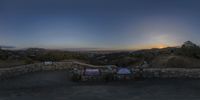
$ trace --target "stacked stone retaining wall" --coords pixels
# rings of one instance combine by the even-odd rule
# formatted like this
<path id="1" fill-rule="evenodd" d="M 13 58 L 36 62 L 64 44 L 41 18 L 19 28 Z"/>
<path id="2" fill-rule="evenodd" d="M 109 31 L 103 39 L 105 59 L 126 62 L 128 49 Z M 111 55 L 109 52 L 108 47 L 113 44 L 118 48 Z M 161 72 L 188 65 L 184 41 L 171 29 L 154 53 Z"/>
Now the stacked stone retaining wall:
<path id="1" fill-rule="evenodd" d="M 67 70 L 73 67 L 82 67 L 91 66 L 93 65 L 89 65 L 77 62 L 55 62 L 52 64 L 46 65 L 43 63 L 38 63 L 26 65 L 24 65 L 8 68 L 1 68 L 0 71 L 0 79 L 3 79 L 8 78 L 14 76 L 21 75 L 27 73 L 41 71 L 47 71 L 62 70 Z"/>
<path id="2" fill-rule="evenodd" d="M 99 66 L 95 66 L 78 62 L 70 61 L 68 62 L 54 62 L 54 63 L 50 65 L 46 65 L 43 63 L 29 64 L 31 65 L 25 65 L 9 68 L 1 68 L 0 71 L 0 79 L 2 79 L 14 76 L 21 75 L 27 73 L 33 72 L 42 71 L 66 70 L 70 69 L 74 67 L 101 67 Z M 200 78 L 200 67 L 199 69 L 191 68 L 193 69 L 177 68 L 145 68 L 142 73 L 142 77 L 147 78 Z"/>
<path id="3" fill-rule="evenodd" d="M 143 77 L 146 78 L 200 78 L 200 69 L 194 68 L 190 69 L 182 68 L 145 68 L 143 71 Z"/>

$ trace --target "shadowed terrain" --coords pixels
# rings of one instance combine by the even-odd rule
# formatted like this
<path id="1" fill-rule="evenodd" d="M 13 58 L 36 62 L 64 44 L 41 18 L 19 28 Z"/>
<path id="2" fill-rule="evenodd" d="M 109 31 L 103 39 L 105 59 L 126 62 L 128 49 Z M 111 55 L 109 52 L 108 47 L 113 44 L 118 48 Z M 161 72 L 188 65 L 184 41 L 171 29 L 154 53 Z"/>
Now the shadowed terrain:
<path id="1" fill-rule="evenodd" d="M 199 92 L 200 94 L 200 79 L 160 79 L 162 80 L 154 79 L 149 79 L 134 81 L 110 82 L 106 83 L 102 82 L 98 83 L 92 82 L 88 82 L 76 83 L 69 80 L 69 76 L 67 71 L 53 71 L 49 72 L 40 72 L 32 73 L 21 76 L 15 77 L 8 80 L 0 80 L 0 100 L 81 100 L 79 99 L 86 100 L 95 100 L 93 99 L 100 100 L 200 100 Z"/>

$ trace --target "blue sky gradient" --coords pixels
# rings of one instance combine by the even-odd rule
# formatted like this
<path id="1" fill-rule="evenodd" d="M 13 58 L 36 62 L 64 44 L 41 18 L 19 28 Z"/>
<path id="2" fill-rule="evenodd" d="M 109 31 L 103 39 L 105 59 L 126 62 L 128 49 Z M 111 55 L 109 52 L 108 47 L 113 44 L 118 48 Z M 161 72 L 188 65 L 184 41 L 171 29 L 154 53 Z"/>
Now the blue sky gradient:
<path id="1" fill-rule="evenodd" d="M 44 48 L 63 49 L 68 48 L 89 48 L 112 49 L 136 49 L 171 46 L 176 46 L 181 44 L 185 41 L 190 40 L 198 44 L 200 44 L 199 36 L 200 37 L 200 0 L 0 0 L 0 45 L 4 45 L 15 46 L 19 48 L 37 47 Z"/>

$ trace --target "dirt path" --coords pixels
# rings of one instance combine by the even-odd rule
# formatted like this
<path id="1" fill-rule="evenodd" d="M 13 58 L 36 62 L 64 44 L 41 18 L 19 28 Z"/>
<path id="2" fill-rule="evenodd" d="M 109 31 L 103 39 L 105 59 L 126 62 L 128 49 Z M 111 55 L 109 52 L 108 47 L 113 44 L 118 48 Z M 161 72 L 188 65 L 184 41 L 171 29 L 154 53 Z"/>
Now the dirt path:
<path id="1" fill-rule="evenodd" d="M 96 83 L 76 83 L 69 81 L 68 77 L 68 73 L 65 71 L 58 71 L 54 72 L 39 72 L 25 75 L 14 78 L 7 80 L 0 81 L 0 100 L 200 100 L 200 80 L 179 79 L 179 80 L 172 79 L 158 80 L 146 80 L 131 82 L 124 82 Z"/>

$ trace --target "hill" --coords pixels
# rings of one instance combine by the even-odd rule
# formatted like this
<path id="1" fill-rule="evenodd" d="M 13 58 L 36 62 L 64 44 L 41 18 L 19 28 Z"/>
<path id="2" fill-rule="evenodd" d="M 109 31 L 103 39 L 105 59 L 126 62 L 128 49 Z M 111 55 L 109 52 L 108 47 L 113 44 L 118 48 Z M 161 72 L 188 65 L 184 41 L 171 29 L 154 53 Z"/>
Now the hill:
<path id="1" fill-rule="evenodd" d="M 161 55 L 159 56 L 154 58 L 151 63 L 150 67 L 157 68 L 200 68 L 200 59 L 193 58 L 189 57 L 174 55 Z"/>
<path id="2" fill-rule="evenodd" d="M 145 62 L 150 66 L 148 67 L 173 68 L 181 68 L 179 67 L 188 68 L 195 68 L 199 67 L 200 69 L 200 47 L 190 41 L 186 41 L 182 46 L 178 47 L 170 47 L 159 49 L 157 48 L 149 49 L 134 51 L 128 51 L 118 52 L 114 51 L 114 52 L 109 51 L 109 53 L 103 53 L 98 51 L 94 52 L 94 51 L 89 52 L 71 51 L 51 50 L 38 48 L 31 48 L 24 50 L 0 50 L 0 67 L 10 67 L 18 65 L 29 64 L 38 62 L 51 61 L 75 60 L 81 61 L 87 63 L 95 65 L 107 65 L 128 66 L 133 66 L 131 67 L 140 66 Z"/>

